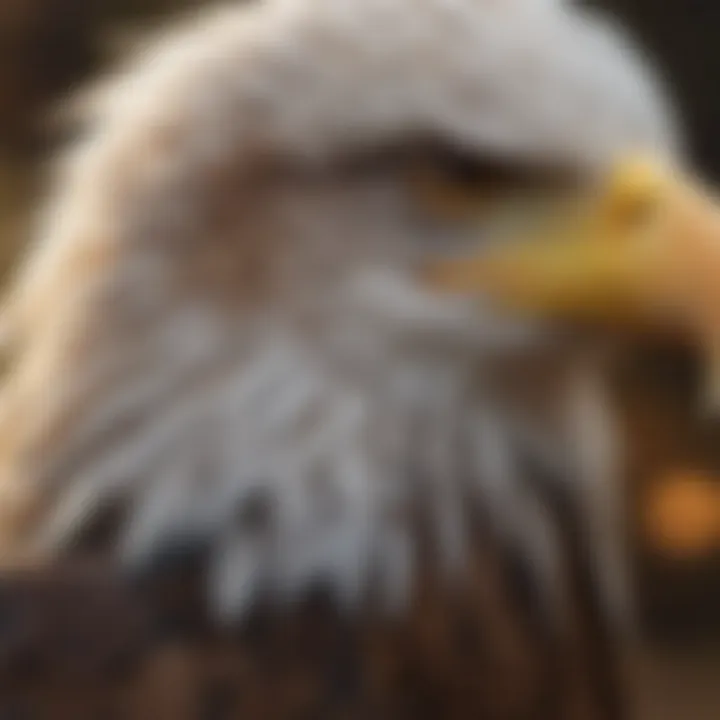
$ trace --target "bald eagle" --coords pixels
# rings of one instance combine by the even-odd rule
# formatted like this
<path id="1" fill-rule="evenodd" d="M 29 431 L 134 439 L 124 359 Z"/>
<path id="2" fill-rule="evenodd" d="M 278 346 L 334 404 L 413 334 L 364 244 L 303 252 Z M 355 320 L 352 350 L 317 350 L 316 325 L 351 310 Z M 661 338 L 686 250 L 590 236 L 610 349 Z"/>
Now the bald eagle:
<path id="1" fill-rule="evenodd" d="M 644 152 L 671 162 L 680 152 L 672 111 L 657 80 L 625 34 L 597 15 L 560 0 L 268 0 L 205 11 L 149 45 L 96 95 L 81 137 L 61 164 L 34 244 L 7 297 L 3 328 L 9 358 L 0 407 L 0 549 L 7 572 L 6 602 L 13 631 L 1 680 L 7 697 L 55 717 L 102 717 L 109 707 L 126 717 L 619 718 L 626 712 L 619 637 L 631 623 L 623 548 L 621 472 L 614 425 L 597 359 L 550 322 L 526 317 L 487 298 L 445 292 L 426 283 L 425 268 L 533 228 L 548 207 L 589 187 L 627 153 Z"/>

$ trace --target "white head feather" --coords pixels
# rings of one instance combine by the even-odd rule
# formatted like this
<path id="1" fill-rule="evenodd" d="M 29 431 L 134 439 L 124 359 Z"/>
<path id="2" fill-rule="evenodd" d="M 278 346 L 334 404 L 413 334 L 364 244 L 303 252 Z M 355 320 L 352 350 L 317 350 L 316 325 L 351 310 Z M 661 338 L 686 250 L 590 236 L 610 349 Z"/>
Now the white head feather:
<path id="1" fill-rule="evenodd" d="M 4 396 L 2 488 L 22 506 L 43 507 L 42 524 L 20 523 L 25 515 L 8 502 L 0 520 L 0 533 L 8 553 L 30 537 L 53 549 L 101 503 L 124 497 L 132 508 L 122 547 L 129 558 L 145 557 L 180 536 L 205 536 L 212 547 L 211 594 L 220 612 L 237 617 L 263 592 L 293 601 L 319 577 L 328 581 L 340 600 L 354 606 L 372 589 L 396 605 L 411 591 L 417 554 L 409 508 L 416 497 L 425 497 L 444 567 L 456 572 L 468 551 L 465 527 L 471 504 L 490 504 L 500 532 L 532 553 L 544 582 L 552 585 L 553 551 L 546 520 L 520 487 L 515 455 L 521 438 L 503 393 L 493 386 L 487 360 L 508 343 L 497 317 L 481 318 L 422 293 L 404 273 L 412 256 L 411 207 L 394 176 L 359 182 L 333 179 L 331 161 L 419 136 L 433 136 L 473 154 L 554 164 L 593 174 L 628 148 L 674 153 L 676 142 L 668 109 L 642 59 L 619 34 L 567 4 L 525 0 L 271 0 L 243 7 L 235 4 L 197 18 L 148 47 L 107 89 L 84 138 L 63 168 L 41 234 L 8 305 L 17 353 Z M 555 425 L 527 414 L 527 425 L 562 459 L 574 444 L 576 408 L 561 408 Z M 573 460 L 578 484 L 595 473 L 595 461 Z M 282 175 L 289 163 L 299 176 Z"/>

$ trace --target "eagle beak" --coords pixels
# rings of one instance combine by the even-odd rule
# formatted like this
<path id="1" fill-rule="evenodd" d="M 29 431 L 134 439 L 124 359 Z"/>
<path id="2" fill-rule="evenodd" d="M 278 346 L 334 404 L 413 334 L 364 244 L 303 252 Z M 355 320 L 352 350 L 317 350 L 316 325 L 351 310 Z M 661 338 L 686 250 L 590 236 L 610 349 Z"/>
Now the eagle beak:
<path id="1" fill-rule="evenodd" d="M 608 179 L 546 226 L 533 228 L 520 238 L 496 245 L 490 245 L 473 255 L 436 261 L 427 269 L 426 280 L 434 290 L 482 297 L 522 313 L 547 319 L 614 328 L 635 334 L 666 333 L 694 342 L 710 359 L 708 401 L 720 410 L 720 208 L 700 184 L 672 169 L 643 158 L 631 158 L 618 163 Z"/>

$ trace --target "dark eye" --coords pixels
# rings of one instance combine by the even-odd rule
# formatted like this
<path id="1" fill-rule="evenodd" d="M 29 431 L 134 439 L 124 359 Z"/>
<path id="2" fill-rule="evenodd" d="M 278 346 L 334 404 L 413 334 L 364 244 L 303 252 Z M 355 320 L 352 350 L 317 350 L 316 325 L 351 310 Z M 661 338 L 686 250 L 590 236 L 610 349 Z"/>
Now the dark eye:
<path id="1" fill-rule="evenodd" d="M 477 157 L 469 153 L 455 152 L 445 152 L 439 160 L 438 168 L 447 181 L 456 187 L 470 190 L 487 188 L 500 189 L 517 185 L 522 178 L 522 173 L 517 169 L 506 163 L 495 162 L 491 159 Z"/>
<path id="2" fill-rule="evenodd" d="M 492 192 L 514 192 L 542 188 L 546 189 L 572 187 L 574 179 L 564 169 L 540 166 L 527 166 L 508 160 L 486 157 L 455 151 L 447 151 L 440 157 L 439 168 L 447 181 L 456 187 L 468 190 L 488 190 Z"/>
<path id="3" fill-rule="evenodd" d="M 458 154 L 449 154 L 444 160 L 442 164 L 442 170 L 449 180 L 458 185 L 469 187 L 475 187 L 487 182 L 491 179 L 493 175 L 487 166 L 471 157 Z"/>

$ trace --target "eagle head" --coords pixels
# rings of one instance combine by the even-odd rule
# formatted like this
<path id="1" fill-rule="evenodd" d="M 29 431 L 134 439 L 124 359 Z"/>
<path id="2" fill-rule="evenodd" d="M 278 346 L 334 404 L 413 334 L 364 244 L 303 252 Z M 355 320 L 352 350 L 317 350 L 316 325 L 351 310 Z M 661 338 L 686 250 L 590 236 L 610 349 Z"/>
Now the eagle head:
<path id="1" fill-rule="evenodd" d="M 75 546 L 107 508 L 121 509 L 110 544 L 113 556 L 136 566 L 187 545 L 202 546 L 207 555 L 209 600 L 219 617 L 237 619 L 263 599 L 292 603 L 322 582 L 341 607 L 355 609 L 374 597 L 386 608 L 404 608 L 419 576 L 431 564 L 446 582 L 463 581 L 475 520 L 522 558 L 548 610 L 562 603 L 560 541 L 537 478 L 550 474 L 552 488 L 577 500 L 608 603 L 622 604 L 612 434 L 596 372 L 556 343 L 548 327 L 486 303 L 427 286 L 422 269 L 532 226 L 551 204 L 589 185 L 624 153 L 639 151 L 670 158 L 677 152 L 671 113 L 643 59 L 620 32 L 590 13 L 565 2 L 466 0 L 268 0 L 205 13 L 150 44 L 98 94 L 80 138 L 61 167 L 35 244 L 8 298 L 5 326 L 11 360 L 3 390 L 0 441 L 0 547 L 5 558 L 47 558 Z"/>

